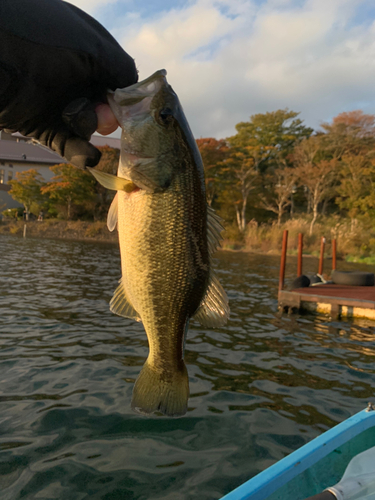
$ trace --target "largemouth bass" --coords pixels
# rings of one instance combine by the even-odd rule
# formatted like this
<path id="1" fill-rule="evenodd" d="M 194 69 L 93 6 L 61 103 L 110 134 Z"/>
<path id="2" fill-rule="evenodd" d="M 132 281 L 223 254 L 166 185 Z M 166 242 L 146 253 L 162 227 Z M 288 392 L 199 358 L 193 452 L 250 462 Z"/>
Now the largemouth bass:
<path id="1" fill-rule="evenodd" d="M 110 303 L 111 310 L 116 314 L 142 321 L 148 338 L 149 354 L 133 388 L 132 409 L 148 415 L 157 411 L 169 416 L 180 416 L 186 413 L 189 394 L 188 373 L 183 359 L 185 341 L 190 318 L 195 318 L 205 327 L 215 327 L 225 324 L 230 313 L 226 294 L 213 272 L 210 257 L 220 243 L 222 227 L 219 219 L 207 205 L 202 161 L 196 144 L 176 94 L 167 82 L 165 70 L 160 70 L 145 80 L 124 89 L 118 89 L 109 96 L 110 105 L 122 127 L 121 152 L 117 177 L 90 169 L 99 182 L 108 188 L 118 190 L 109 211 L 107 224 L 110 230 L 118 227 L 121 257 L 122 277 Z"/>

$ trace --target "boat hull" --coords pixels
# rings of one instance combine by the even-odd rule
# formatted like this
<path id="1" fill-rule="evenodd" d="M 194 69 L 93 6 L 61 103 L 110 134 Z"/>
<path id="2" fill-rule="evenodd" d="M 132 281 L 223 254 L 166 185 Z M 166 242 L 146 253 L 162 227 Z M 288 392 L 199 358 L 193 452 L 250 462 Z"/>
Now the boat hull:
<path id="1" fill-rule="evenodd" d="M 251 479 L 223 497 L 222 500 L 302 500 L 319 493 L 326 488 L 335 484 L 340 480 L 350 460 L 356 455 L 375 445 L 375 409 L 365 410 L 358 413 L 324 433 Z"/>

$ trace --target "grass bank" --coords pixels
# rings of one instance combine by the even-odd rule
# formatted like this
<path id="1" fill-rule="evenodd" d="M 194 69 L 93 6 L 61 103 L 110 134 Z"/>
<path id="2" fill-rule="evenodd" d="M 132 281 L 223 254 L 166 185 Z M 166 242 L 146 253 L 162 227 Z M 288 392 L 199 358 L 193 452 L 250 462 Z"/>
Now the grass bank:
<path id="1" fill-rule="evenodd" d="M 304 254 L 318 257 L 320 249 L 320 240 L 323 235 L 326 239 L 325 256 L 330 256 L 332 239 L 337 238 L 337 258 L 349 261 L 375 265 L 375 229 L 369 221 L 352 224 L 350 220 L 332 217 L 326 218 L 315 224 L 313 235 L 309 234 L 310 220 L 298 218 L 287 221 L 279 227 L 275 224 L 257 224 L 254 220 L 248 224 L 245 235 L 240 236 L 231 227 L 224 233 L 225 239 L 222 246 L 224 250 L 244 251 L 261 254 L 276 255 L 280 254 L 284 229 L 289 231 L 288 243 L 288 254 L 293 255 L 297 254 L 298 234 L 304 233 Z M 27 236 L 41 238 L 66 239 L 118 243 L 117 231 L 109 232 L 105 221 L 90 222 L 86 221 L 66 221 L 54 219 L 47 219 L 42 222 L 34 221 L 27 222 Z M 3 221 L 0 225 L 0 234 L 10 234 L 22 237 L 25 223 L 21 221 Z"/>
<path id="2" fill-rule="evenodd" d="M 281 253 L 282 240 L 284 230 L 288 229 L 288 255 L 297 255 L 298 234 L 302 232 L 304 236 L 303 245 L 303 252 L 308 255 L 319 256 L 320 248 L 320 241 L 322 236 L 326 238 L 325 256 L 329 256 L 331 252 L 331 243 L 334 238 L 337 242 L 337 258 L 349 261 L 370 264 L 375 264 L 375 225 L 370 220 L 362 221 L 357 221 L 353 225 L 350 220 L 333 216 L 322 219 L 314 227 L 313 233 L 309 235 L 310 220 L 302 218 L 292 219 L 279 226 L 275 224 L 257 224 L 254 220 L 249 223 L 240 243 L 237 239 L 226 239 L 223 248 L 231 250 L 241 250 L 257 253 L 276 255 Z"/>
<path id="3" fill-rule="evenodd" d="M 25 223 L 24 221 L 8 221 L 0 223 L 0 234 L 10 234 L 19 236 L 23 236 L 24 227 L 26 223 L 26 235 L 30 237 L 59 239 L 65 239 L 89 241 L 111 242 L 116 243 L 118 240 L 117 231 L 110 233 L 105 222 L 97 221 L 98 222 L 80 221 L 65 221 L 53 219 L 47 219 L 41 222 L 35 221 L 29 221 Z"/>

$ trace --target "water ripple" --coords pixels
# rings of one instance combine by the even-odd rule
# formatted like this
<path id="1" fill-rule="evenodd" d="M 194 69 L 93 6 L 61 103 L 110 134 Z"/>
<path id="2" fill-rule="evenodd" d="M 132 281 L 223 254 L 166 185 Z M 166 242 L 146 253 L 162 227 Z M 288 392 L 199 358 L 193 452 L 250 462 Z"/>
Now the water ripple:
<path id="1" fill-rule="evenodd" d="M 374 327 L 367 321 L 348 322 L 330 321 L 323 317 L 281 315 L 277 312 L 278 258 L 227 252 L 218 253 L 216 260 L 219 275 L 230 297 L 232 314 L 228 326 L 214 330 L 207 330 L 192 322 L 186 347 L 186 359 L 189 372 L 191 395 L 188 414 L 180 419 L 144 418 L 131 413 L 130 402 L 133 384 L 147 355 L 147 340 L 141 325 L 109 313 L 108 304 L 120 276 L 120 261 L 117 246 L 63 241 L 23 239 L 0 236 L 0 489 L 4 500 L 32 499 L 37 498 L 79 500 L 161 499 L 166 500 L 215 499 L 324 431 L 361 409 L 374 394 L 375 379 L 374 356 Z M 287 283 L 295 276 L 296 260 L 288 259 Z M 310 258 L 306 264 L 307 273 L 316 273 L 317 261 Z M 343 269 L 365 267 L 341 264 Z"/>

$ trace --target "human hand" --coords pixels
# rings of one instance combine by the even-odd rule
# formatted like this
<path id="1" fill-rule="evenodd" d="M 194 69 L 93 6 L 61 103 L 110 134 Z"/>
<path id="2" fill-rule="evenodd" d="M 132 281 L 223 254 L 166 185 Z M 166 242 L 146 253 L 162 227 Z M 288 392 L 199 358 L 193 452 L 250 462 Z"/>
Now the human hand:
<path id="1" fill-rule="evenodd" d="M 96 131 L 102 135 L 108 135 L 115 131 L 118 128 L 119 124 L 109 105 L 107 104 L 100 104 L 96 106 L 95 110 L 97 117 L 97 127 Z"/>
<path id="2" fill-rule="evenodd" d="M 55 151 L 80 168 L 96 165 L 101 157 L 99 151 L 87 141 L 95 130 L 106 135 L 116 129 L 118 125 L 106 101 L 107 90 L 125 87 L 137 82 L 137 73 L 134 61 L 99 23 L 79 9 L 61 0 L 0 0 L 0 128 L 13 132 L 18 131 L 24 135 L 32 138 Z"/>

